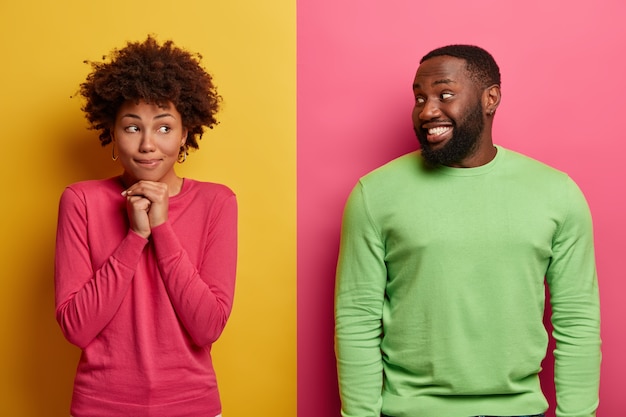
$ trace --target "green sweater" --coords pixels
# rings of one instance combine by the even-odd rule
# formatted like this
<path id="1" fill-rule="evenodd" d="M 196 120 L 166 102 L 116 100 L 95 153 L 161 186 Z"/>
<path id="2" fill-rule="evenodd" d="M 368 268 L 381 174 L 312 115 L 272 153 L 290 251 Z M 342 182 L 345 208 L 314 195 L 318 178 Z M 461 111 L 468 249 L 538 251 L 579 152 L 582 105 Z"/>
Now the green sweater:
<path id="1" fill-rule="evenodd" d="M 593 417 L 598 404 L 600 352 L 598 291 L 594 257 L 592 223 L 587 203 L 577 185 L 565 174 L 515 152 L 498 147 L 497 155 L 489 164 L 475 168 L 442 167 L 426 170 L 417 151 L 403 156 L 364 176 L 349 197 L 344 214 L 336 287 L 336 347 L 343 417 L 379 417 L 381 412 L 396 417 L 464 417 L 476 415 L 512 416 L 545 412 L 548 404 L 542 393 L 538 376 L 549 339 L 543 323 L 545 301 L 544 278 L 549 287 L 555 340 L 555 375 L 558 417 Z"/>

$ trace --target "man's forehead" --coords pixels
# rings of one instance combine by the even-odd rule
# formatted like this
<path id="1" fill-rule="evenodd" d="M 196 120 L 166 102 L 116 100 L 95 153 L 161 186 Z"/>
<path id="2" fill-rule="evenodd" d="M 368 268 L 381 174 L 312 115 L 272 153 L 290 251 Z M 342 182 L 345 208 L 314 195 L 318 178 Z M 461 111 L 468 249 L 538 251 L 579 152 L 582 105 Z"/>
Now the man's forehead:
<path id="1" fill-rule="evenodd" d="M 447 84 L 456 83 L 463 80 L 466 76 L 465 72 L 466 64 L 464 60 L 459 58 L 448 56 L 438 56 L 423 62 L 419 67 L 417 71 L 414 84 L 417 86 L 424 86 L 424 84 Z"/>

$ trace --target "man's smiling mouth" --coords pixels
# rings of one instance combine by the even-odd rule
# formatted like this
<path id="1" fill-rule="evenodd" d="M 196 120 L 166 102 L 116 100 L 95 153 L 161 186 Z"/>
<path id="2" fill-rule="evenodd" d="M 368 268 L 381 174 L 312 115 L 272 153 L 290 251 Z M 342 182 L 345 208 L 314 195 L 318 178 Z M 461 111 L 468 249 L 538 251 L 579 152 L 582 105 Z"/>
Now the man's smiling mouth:
<path id="1" fill-rule="evenodd" d="M 428 129 L 427 130 L 428 134 L 431 135 L 436 136 L 441 135 L 451 130 L 453 128 L 449 126 L 439 126 L 441 127 L 436 127 Z"/>

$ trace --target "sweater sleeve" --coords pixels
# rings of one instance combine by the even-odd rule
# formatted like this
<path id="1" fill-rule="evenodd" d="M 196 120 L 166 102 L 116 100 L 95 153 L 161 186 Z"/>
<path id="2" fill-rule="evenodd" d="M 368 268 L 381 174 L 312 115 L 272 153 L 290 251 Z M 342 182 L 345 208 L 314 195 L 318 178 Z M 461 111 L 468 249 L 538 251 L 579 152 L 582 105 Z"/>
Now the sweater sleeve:
<path id="1" fill-rule="evenodd" d="M 383 371 L 380 346 L 382 334 L 382 314 L 387 274 L 384 259 L 384 248 L 382 240 L 368 213 L 364 197 L 363 187 L 360 182 L 349 197 L 344 213 L 336 283 L 335 306 L 336 350 L 342 411 L 343 417 L 379 417 L 381 412 Z"/>
<path id="2" fill-rule="evenodd" d="M 594 417 L 598 402 L 599 378 L 601 354 L 600 349 L 600 316 L 598 288 L 594 256 L 592 222 L 588 207 L 583 195 L 571 180 L 565 200 L 569 209 L 568 215 L 559 228 L 553 241 L 553 255 L 546 277 L 549 286 L 552 311 L 553 334 L 556 340 L 555 357 L 555 382 L 557 398 L 557 408 L 556 413 L 558 417 Z"/>
<path id="3" fill-rule="evenodd" d="M 71 188 L 66 188 L 60 199 L 55 252 L 55 292 L 56 318 L 65 337 L 72 343 L 81 348 L 85 347 L 96 337 L 115 315 L 127 292 L 134 275 L 137 264 L 147 240 L 132 232 L 128 233 L 106 262 L 97 270 L 93 270 L 87 231 L 87 210 L 85 200 Z"/>
<path id="4" fill-rule="evenodd" d="M 210 220 L 209 235 L 207 239 L 200 268 L 194 266 L 169 221 L 152 229 L 158 266 L 173 307 L 188 333 L 196 345 L 203 346 L 210 344 L 217 340 L 224 328 L 231 311 L 234 296 L 237 256 L 237 205 L 235 195 L 231 194 L 215 208 Z"/>

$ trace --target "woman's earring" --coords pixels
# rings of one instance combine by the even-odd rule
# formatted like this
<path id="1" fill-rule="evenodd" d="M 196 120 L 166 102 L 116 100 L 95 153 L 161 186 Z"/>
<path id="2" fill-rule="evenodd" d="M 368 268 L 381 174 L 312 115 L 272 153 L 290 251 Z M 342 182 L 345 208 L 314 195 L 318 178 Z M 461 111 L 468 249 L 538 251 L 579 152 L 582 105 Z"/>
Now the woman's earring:
<path id="1" fill-rule="evenodd" d="M 178 157 L 177 162 L 181 164 L 185 162 L 186 161 L 187 153 L 187 147 L 185 146 L 181 146 L 180 149 Z"/>
<path id="2" fill-rule="evenodd" d="M 118 157 L 115 153 L 115 142 L 113 142 L 112 145 L 112 152 L 111 156 L 113 161 L 115 161 L 119 158 Z"/>

